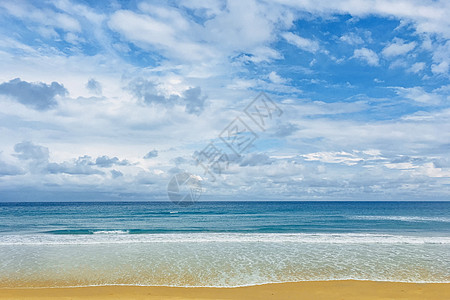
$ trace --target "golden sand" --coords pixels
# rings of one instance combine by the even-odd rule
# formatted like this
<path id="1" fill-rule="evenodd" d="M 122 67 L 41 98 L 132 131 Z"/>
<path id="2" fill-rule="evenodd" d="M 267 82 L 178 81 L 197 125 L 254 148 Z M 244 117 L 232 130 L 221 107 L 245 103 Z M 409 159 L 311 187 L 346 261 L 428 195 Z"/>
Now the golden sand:
<path id="1" fill-rule="evenodd" d="M 342 281 L 307 282 L 270 284 L 256 286 L 233 288 L 194 288 L 160 287 L 112 286 L 71 288 L 64 288 L 0 289 L 0 299 L 119 299 L 243 299 L 247 300 L 254 299 L 348 299 L 356 299 L 360 300 L 371 299 L 450 299 L 450 284 L 444 283 L 402 283 L 346 280 Z"/>

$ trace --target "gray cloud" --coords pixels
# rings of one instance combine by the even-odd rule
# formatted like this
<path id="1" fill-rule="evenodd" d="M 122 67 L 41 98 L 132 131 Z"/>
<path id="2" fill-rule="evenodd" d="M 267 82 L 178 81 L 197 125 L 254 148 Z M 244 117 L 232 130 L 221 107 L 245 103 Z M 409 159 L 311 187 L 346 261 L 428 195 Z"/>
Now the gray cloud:
<path id="1" fill-rule="evenodd" d="M 204 108 L 204 103 L 207 97 L 201 95 L 201 88 L 199 87 L 194 87 L 196 88 L 191 88 L 185 91 L 183 95 L 184 96 L 184 100 L 186 107 L 186 112 L 193 114 L 199 115 L 203 110 Z"/>
<path id="2" fill-rule="evenodd" d="M 110 171 L 112 178 L 116 178 L 124 176 L 123 175 L 123 173 L 119 171 L 113 169 L 113 170 Z"/>
<path id="3" fill-rule="evenodd" d="M 126 160 L 120 160 L 116 157 L 113 157 L 111 158 L 107 156 L 96 157 L 95 165 L 99 167 L 106 168 L 110 167 L 114 165 L 122 165 L 122 166 L 126 165 L 130 165 L 130 162 Z"/>
<path id="4" fill-rule="evenodd" d="M 153 158 L 158 156 L 158 151 L 155 149 L 149 152 L 142 158 L 147 159 Z"/>
<path id="5" fill-rule="evenodd" d="M 95 167 L 104 168 L 112 167 L 114 165 L 125 166 L 131 163 L 127 160 L 121 160 L 116 157 L 111 158 L 105 155 L 96 158 L 94 162 L 91 156 L 85 155 L 71 161 L 65 161 L 61 163 L 49 162 L 49 149 L 46 147 L 34 144 L 28 141 L 24 141 L 15 145 L 14 148 L 15 152 L 14 156 L 23 161 L 27 161 L 29 164 L 29 171 L 32 173 L 44 173 L 57 174 L 62 173 L 74 175 L 81 175 L 104 174 L 104 172 L 95 168 Z M 0 163 L 0 169 L 11 175 L 16 175 L 20 174 L 21 170 L 10 166 L 2 168 L 1 160 Z M 118 175 L 119 174 L 115 172 L 113 176 Z"/>
<path id="6" fill-rule="evenodd" d="M 49 163 L 47 166 L 47 171 L 52 174 L 65 173 L 65 174 L 76 175 L 88 175 L 99 174 L 103 174 L 105 173 L 101 171 L 93 168 L 89 165 L 80 164 L 76 162 L 74 163 L 68 162 L 64 162 L 59 164 L 57 163 Z"/>
<path id="7" fill-rule="evenodd" d="M 130 90 L 133 96 L 147 104 L 156 103 L 168 105 L 173 105 L 177 101 L 179 97 L 175 95 L 171 95 L 170 97 L 166 97 L 158 92 L 156 88 L 156 84 L 148 80 L 142 78 L 138 78 L 131 81 L 128 86 L 128 90 Z"/>
<path id="8" fill-rule="evenodd" d="M 277 127 L 275 132 L 273 135 L 277 137 L 286 137 L 292 134 L 298 130 L 299 130 L 299 128 L 296 124 L 290 123 L 286 123 L 288 124 L 281 124 Z"/>
<path id="9" fill-rule="evenodd" d="M 14 151 L 17 153 L 13 155 L 15 156 L 21 160 L 31 160 L 43 162 L 47 162 L 49 158 L 49 149 L 46 147 L 41 146 L 33 144 L 33 143 L 28 141 L 24 141 L 24 142 L 19 143 L 14 146 Z"/>
<path id="10" fill-rule="evenodd" d="M 436 168 L 450 168 L 450 159 L 446 158 L 441 158 L 433 160 L 433 163 Z"/>
<path id="11" fill-rule="evenodd" d="M 22 169 L 14 165 L 9 164 L 0 160 L 0 176 L 15 175 L 20 175 L 24 173 Z"/>
<path id="12" fill-rule="evenodd" d="M 251 166 L 264 165 L 268 165 L 272 164 L 273 160 L 267 155 L 263 153 L 253 153 L 246 155 L 242 160 L 239 166 Z"/>
<path id="13" fill-rule="evenodd" d="M 134 97 L 146 104 L 150 104 L 154 103 L 158 104 L 162 104 L 169 107 L 176 104 L 185 105 L 185 111 L 190 114 L 194 114 L 199 115 L 203 110 L 205 101 L 207 97 L 202 95 L 201 88 L 197 87 L 190 88 L 185 91 L 184 92 L 182 97 L 175 95 L 165 96 L 158 91 L 156 84 L 148 80 L 141 78 L 137 78 L 130 82 L 127 89 L 131 92 Z"/>
<path id="14" fill-rule="evenodd" d="M 94 79 L 91 79 L 87 82 L 86 87 L 90 92 L 98 95 L 102 94 L 102 88 L 101 83 Z"/>
<path id="15" fill-rule="evenodd" d="M 99 174 L 101 175 L 106 174 L 104 172 L 95 168 L 96 167 L 103 168 L 107 168 L 111 167 L 115 165 L 126 166 L 131 164 L 126 160 L 120 160 L 116 157 L 111 158 L 107 156 L 103 156 L 97 157 L 95 161 L 89 156 L 85 155 L 71 162 L 55 163 L 49 163 L 47 166 L 47 172 L 54 174 L 59 173 L 63 173 L 75 175 L 88 175 Z M 121 172 L 112 169 L 111 173 L 114 178 L 121 176 Z"/>
<path id="16" fill-rule="evenodd" d="M 93 168 L 94 163 L 92 161 L 90 156 L 85 155 L 85 156 L 80 157 L 75 160 L 71 162 L 66 161 L 62 163 L 49 163 L 47 166 L 47 171 L 52 174 L 64 173 L 74 175 L 86 175 L 101 174 L 105 174 L 101 171 Z"/>
<path id="17" fill-rule="evenodd" d="M 16 78 L 10 81 L 0 84 L 0 94 L 11 96 L 19 102 L 36 110 L 47 110 L 57 105 L 55 97 L 58 96 L 63 96 L 67 94 L 67 91 L 64 86 L 56 82 L 52 82 L 50 85 L 40 82 L 32 83 L 23 81 L 19 78 Z"/>

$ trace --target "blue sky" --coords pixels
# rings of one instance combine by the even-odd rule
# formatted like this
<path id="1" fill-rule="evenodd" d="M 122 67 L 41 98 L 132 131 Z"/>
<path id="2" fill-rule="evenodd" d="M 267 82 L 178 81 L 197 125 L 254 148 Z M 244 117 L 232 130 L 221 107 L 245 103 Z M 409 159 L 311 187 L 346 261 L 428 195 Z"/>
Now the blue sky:
<path id="1" fill-rule="evenodd" d="M 0 2 L 0 201 L 29 200 L 167 200 L 166 186 L 174 174 L 188 171 L 203 183 L 203 200 L 450 200 L 450 18 L 450 3 L 446 1 L 306 1 L 114 1 L 107 3 L 63 0 Z M 242 151 L 235 153 L 219 137 L 238 116 L 258 137 Z M 265 92 L 282 113 L 272 115 L 261 128 L 245 114 L 245 109 L 260 92 Z M 218 172 L 210 164 L 207 173 L 195 160 L 212 141 L 226 156 L 226 165 Z"/>

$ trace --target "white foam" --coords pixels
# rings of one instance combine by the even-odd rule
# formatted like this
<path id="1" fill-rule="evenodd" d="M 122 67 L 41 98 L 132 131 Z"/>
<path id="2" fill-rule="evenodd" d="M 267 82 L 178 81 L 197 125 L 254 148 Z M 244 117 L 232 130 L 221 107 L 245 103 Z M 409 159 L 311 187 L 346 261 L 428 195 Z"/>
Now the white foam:
<path id="1" fill-rule="evenodd" d="M 294 243 L 317 244 L 450 244 L 450 237 L 446 236 L 413 236 L 381 234 L 368 234 L 346 233 L 340 234 L 318 233 L 313 234 L 305 233 L 183 233 L 161 234 L 126 234 L 126 231 L 111 231 L 92 235 L 53 235 L 49 234 L 17 235 L 4 235 L 0 236 L 0 245 L 42 245 L 87 244 L 114 244 L 137 243 Z"/>
<path id="2" fill-rule="evenodd" d="M 99 231 L 94 231 L 93 234 L 127 234 L 130 232 L 127 230 L 97 230 Z"/>
<path id="3" fill-rule="evenodd" d="M 390 220 L 395 221 L 414 222 L 450 222 L 450 218 L 440 217 L 429 217 L 409 216 L 352 216 L 347 218 L 350 218 L 348 219 L 361 220 Z"/>

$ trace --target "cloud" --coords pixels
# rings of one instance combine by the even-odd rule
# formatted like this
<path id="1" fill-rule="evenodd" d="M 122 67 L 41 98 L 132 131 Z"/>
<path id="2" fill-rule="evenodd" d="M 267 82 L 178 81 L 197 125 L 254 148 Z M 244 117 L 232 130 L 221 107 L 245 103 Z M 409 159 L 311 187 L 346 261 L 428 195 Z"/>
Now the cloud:
<path id="1" fill-rule="evenodd" d="M 110 171 L 112 178 L 118 178 L 123 176 L 123 173 L 119 171 L 113 169 L 113 170 Z"/>
<path id="2" fill-rule="evenodd" d="M 77 20 L 70 16 L 64 13 L 55 12 L 55 11 L 47 9 L 41 9 L 37 8 L 31 4 L 22 1 L 18 3 L 10 2 L 4 2 L 0 3 L 0 7 L 2 7 L 8 11 L 12 15 L 24 21 L 27 21 L 39 24 L 41 25 L 40 29 L 45 28 L 47 31 L 55 28 L 61 29 L 65 31 L 70 31 L 77 32 L 81 31 L 81 25 Z"/>
<path id="3" fill-rule="evenodd" d="M 6 176 L 10 175 L 14 176 L 15 175 L 19 175 L 24 174 L 24 172 L 20 167 L 10 164 L 7 163 L 1 160 L 0 161 L 0 177 L 2 176 Z"/>
<path id="4" fill-rule="evenodd" d="M 268 77 L 270 81 L 276 84 L 282 84 L 287 82 L 287 80 L 278 75 L 275 71 L 273 71 L 269 73 Z"/>
<path id="5" fill-rule="evenodd" d="M 111 158 L 105 155 L 104 156 L 98 157 L 97 157 L 95 161 L 95 165 L 102 168 L 108 168 L 114 166 L 112 165 L 116 165 L 123 166 L 130 165 L 130 162 L 126 160 L 121 160 L 116 157 L 113 157 Z"/>
<path id="6" fill-rule="evenodd" d="M 394 39 L 394 42 L 385 47 L 382 51 L 383 56 L 390 58 L 395 56 L 404 55 L 406 54 L 415 48 L 417 44 L 416 42 L 404 43 L 404 41 L 400 39 Z"/>
<path id="7" fill-rule="evenodd" d="M 128 88 L 135 97 L 140 100 L 147 104 L 155 103 L 160 104 L 169 105 L 173 105 L 179 98 L 179 96 L 174 94 L 167 96 L 163 95 L 162 92 L 157 89 L 157 84 L 148 80 L 141 78 L 137 78 L 129 82 Z"/>
<path id="8" fill-rule="evenodd" d="M 303 155 L 307 161 L 318 161 L 326 163 L 340 163 L 344 164 L 349 165 L 349 166 L 354 165 L 362 161 L 362 158 L 357 155 L 354 153 L 350 153 L 342 151 L 340 152 L 321 152 L 311 153 Z"/>
<path id="9" fill-rule="evenodd" d="M 148 50 L 155 49 L 161 50 L 166 56 L 179 61 L 197 61 L 202 60 L 206 57 L 215 57 L 207 44 L 195 40 L 197 39 L 191 34 L 197 26 L 186 20 L 180 13 L 175 10 L 146 4 L 139 5 L 147 14 L 138 13 L 127 10 L 120 10 L 113 13 L 108 23 L 109 27 L 120 34 L 126 39 L 140 47 Z"/>
<path id="10" fill-rule="evenodd" d="M 208 186 L 210 200 L 229 195 L 284 199 L 400 199 L 412 195 L 416 198 L 427 198 L 431 194 L 446 200 L 450 195 L 447 188 L 449 126 L 448 89 L 445 85 L 450 59 L 447 41 L 449 36 L 448 4 L 443 1 L 400 0 L 392 3 L 382 0 L 354 1 L 298 1 L 292 0 L 252 1 L 137 2 L 133 5 L 103 7 L 73 0 L 40 3 L 39 8 L 2 1 L 0 25 L 17 35 L 0 36 L 0 63 L 4 82 L 19 76 L 30 84 L 58 82 L 70 91 L 71 98 L 55 95 L 46 109 L 32 110 L 10 101 L 16 96 L 1 94 L 0 124 L 3 147 L 0 151 L 9 151 L 11 160 L 0 161 L 0 169 L 12 175 L 1 177 L 0 189 L 62 189 L 93 192 L 102 190 L 119 195 L 138 193 L 166 198 L 166 186 L 172 172 L 186 171 L 203 175 L 190 157 L 191 153 L 204 148 L 236 116 L 246 117 L 242 111 L 259 90 L 270 92 L 271 98 L 283 107 L 283 118 L 261 133 L 248 154 L 230 161 L 230 169 L 222 174 L 224 178 Z M 45 141 L 51 150 L 40 145 L 17 146 L 20 140 Z M 83 101 L 88 93 L 102 95 L 102 101 Z M 142 158 L 155 157 L 157 151 L 150 147 L 166 150 L 150 162 Z M 67 15 L 75 21 L 53 18 L 57 14 Z M 364 150 L 379 149 L 369 156 Z M 379 66 L 368 69 L 357 64 Z M 423 87 L 413 87 L 420 79 Z M 252 128 L 252 120 L 243 119 Z M 389 67 L 402 66 L 405 71 Z"/>
<path id="11" fill-rule="evenodd" d="M 280 138 L 286 137 L 291 135 L 295 132 L 299 130 L 299 128 L 296 124 L 290 123 L 286 123 L 288 124 L 280 124 L 276 129 L 273 135 Z"/>
<path id="12" fill-rule="evenodd" d="M 19 143 L 14 146 L 14 151 L 17 153 L 13 156 L 15 156 L 21 160 L 32 160 L 37 161 L 44 162 L 48 161 L 49 157 L 49 148 L 38 145 L 33 144 L 33 143 L 28 141 L 24 141 L 24 142 Z"/>
<path id="13" fill-rule="evenodd" d="M 434 105 L 438 104 L 442 101 L 442 96 L 436 93 L 429 93 L 425 91 L 422 87 L 416 86 L 418 87 L 407 88 L 399 87 L 395 88 L 396 93 L 400 96 L 414 101 L 421 104 Z"/>
<path id="14" fill-rule="evenodd" d="M 56 82 L 53 82 L 49 85 L 41 82 L 31 83 L 25 81 L 21 81 L 20 78 L 16 78 L 10 81 L 0 84 L 0 94 L 10 96 L 21 103 L 37 110 L 47 110 L 57 105 L 56 97 L 66 95 L 67 91 L 64 86 Z"/>
<path id="15" fill-rule="evenodd" d="M 102 87 L 100 83 L 94 79 L 90 78 L 88 82 L 87 81 L 86 87 L 90 92 L 95 94 L 100 95 L 102 94 Z"/>
<path id="16" fill-rule="evenodd" d="M 355 45 L 364 44 L 364 40 L 361 37 L 354 33 L 347 33 L 349 34 L 342 35 L 339 39 L 339 40 L 347 43 L 351 45 Z"/>
<path id="17" fill-rule="evenodd" d="M 240 163 L 240 167 L 249 166 L 269 165 L 273 163 L 273 161 L 267 154 L 261 153 L 252 153 L 243 157 Z"/>
<path id="18" fill-rule="evenodd" d="M 425 69 L 426 65 L 424 62 L 416 62 L 418 63 L 414 63 L 408 70 L 410 72 L 414 73 L 418 73 L 423 70 Z"/>
<path id="19" fill-rule="evenodd" d="M 319 48 L 319 43 L 316 41 L 305 38 L 302 37 L 297 35 L 290 32 L 286 32 L 282 34 L 282 37 L 289 43 L 296 46 L 302 50 L 314 53 L 318 51 L 320 47 Z"/>
<path id="20" fill-rule="evenodd" d="M 51 174 L 57 174 L 62 173 L 72 175 L 96 175 L 94 174 L 102 175 L 105 173 L 101 171 L 96 169 L 95 169 L 90 165 L 85 164 L 81 162 L 78 159 L 74 162 L 53 163 L 49 163 L 47 166 L 47 171 Z"/>
<path id="21" fill-rule="evenodd" d="M 444 44 L 438 45 L 435 50 L 434 50 L 432 59 L 434 63 L 432 64 L 431 69 L 433 73 L 438 75 L 443 74 L 448 74 L 450 67 L 450 41 L 446 41 L 446 43 Z"/>
<path id="22" fill-rule="evenodd" d="M 199 115 L 203 110 L 204 108 L 204 104 L 207 97 L 201 95 L 201 89 L 200 87 L 196 87 L 194 88 L 190 88 L 183 93 L 183 99 L 185 103 L 186 107 L 186 111 L 187 113 Z"/>
<path id="23" fill-rule="evenodd" d="M 129 83 L 128 88 L 135 97 L 147 104 L 159 104 L 167 107 L 171 107 L 174 105 L 184 105 L 186 113 L 198 115 L 203 111 L 205 102 L 207 97 L 203 95 L 200 87 L 191 87 L 183 91 L 181 96 L 174 93 L 164 93 L 162 88 L 155 83 L 145 79 L 140 78 L 136 78 Z"/>
<path id="24" fill-rule="evenodd" d="M 73 175 L 104 175 L 104 172 L 93 167 L 105 168 L 109 168 L 113 166 L 127 166 L 131 165 L 128 160 L 121 160 L 116 157 L 111 158 L 105 155 L 103 156 L 97 157 L 94 162 L 91 157 L 87 155 L 84 155 L 74 160 L 62 162 L 63 163 L 49 163 L 46 168 L 49 173 L 54 174 L 63 173 Z M 116 170 L 112 170 L 111 173 L 113 177 L 119 173 L 112 172 Z"/>
<path id="25" fill-rule="evenodd" d="M 352 58 L 355 58 L 364 61 L 369 65 L 372 66 L 379 66 L 379 58 L 377 54 L 372 50 L 366 48 L 363 48 L 359 49 L 355 49 Z"/>
<path id="26" fill-rule="evenodd" d="M 155 149 L 151 151 L 146 154 L 143 158 L 145 159 L 149 159 L 154 158 L 158 156 L 158 151 Z"/>

